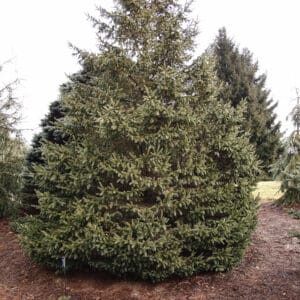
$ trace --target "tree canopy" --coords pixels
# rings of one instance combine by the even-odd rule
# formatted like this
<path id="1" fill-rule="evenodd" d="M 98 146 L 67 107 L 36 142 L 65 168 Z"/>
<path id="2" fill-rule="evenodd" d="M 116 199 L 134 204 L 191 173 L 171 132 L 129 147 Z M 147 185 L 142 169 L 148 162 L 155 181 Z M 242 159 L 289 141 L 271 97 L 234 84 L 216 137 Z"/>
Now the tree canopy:
<path id="1" fill-rule="evenodd" d="M 94 269 L 105 270 L 120 276 L 128 275 L 157 282 L 172 276 L 186 276 L 205 271 L 224 271 L 240 261 L 256 222 L 256 203 L 251 194 L 258 168 L 253 148 L 249 143 L 247 135 L 240 127 L 243 117 L 243 107 L 236 109 L 219 100 L 220 89 L 212 57 L 204 56 L 191 61 L 196 28 L 193 22 L 188 21 L 189 4 L 183 6 L 172 0 L 119 0 L 113 12 L 100 9 L 100 18 L 91 18 L 97 31 L 99 42 L 99 55 L 78 50 L 79 61 L 90 67 L 89 80 L 79 81 L 71 78 L 69 92 L 63 95 L 61 102 L 65 115 L 56 125 L 63 136 L 67 137 L 67 142 L 60 144 L 50 140 L 43 141 L 42 150 L 43 164 L 34 166 L 34 182 L 37 186 L 39 213 L 27 218 L 21 229 L 22 244 L 26 252 L 36 261 L 59 270 L 61 258 L 66 257 L 68 270 L 88 266 Z"/>
<path id="2" fill-rule="evenodd" d="M 216 69 L 218 77 L 223 83 L 223 88 L 220 94 L 220 99 L 231 104 L 234 108 L 242 101 L 246 101 L 246 108 L 244 120 L 242 125 L 245 130 L 250 132 L 250 141 L 255 147 L 257 156 L 261 162 L 262 169 L 267 176 L 271 176 L 270 165 L 277 160 L 282 150 L 280 128 L 280 124 L 276 119 L 276 114 L 273 112 L 277 105 L 269 96 L 270 91 L 265 88 L 266 79 L 266 75 L 258 73 L 259 69 L 258 62 L 253 60 L 253 54 L 246 48 L 241 51 L 232 39 L 227 36 L 226 29 L 222 28 L 211 47 L 210 51 L 212 51 L 216 58 Z"/>
<path id="3" fill-rule="evenodd" d="M 22 171 L 22 160 L 23 148 L 24 146 L 19 132 L 16 127 L 16 125 L 19 119 L 19 104 L 13 94 L 13 91 L 17 84 L 17 80 L 3 84 L 0 88 L 0 217 L 7 215 L 12 204 L 12 201 L 16 201 L 16 197 L 18 193 L 19 189 L 20 175 Z M 2 69 L 6 64 L 0 65 L 0 74 L 1 76 Z M 1 80 L 1 82 L 5 82 L 5 80 Z"/>
<path id="4" fill-rule="evenodd" d="M 300 91 L 296 90 L 297 94 L 296 103 L 293 108 L 290 114 L 291 120 L 294 126 L 294 130 L 292 131 L 290 135 L 285 141 L 284 146 L 284 150 L 282 154 L 278 160 L 272 166 L 273 177 L 281 181 L 281 191 L 285 194 L 278 200 L 278 204 L 288 205 L 291 204 L 300 204 L 300 131 L 299 133 L 300 125 L 300 97 L 299 92 Z"/>

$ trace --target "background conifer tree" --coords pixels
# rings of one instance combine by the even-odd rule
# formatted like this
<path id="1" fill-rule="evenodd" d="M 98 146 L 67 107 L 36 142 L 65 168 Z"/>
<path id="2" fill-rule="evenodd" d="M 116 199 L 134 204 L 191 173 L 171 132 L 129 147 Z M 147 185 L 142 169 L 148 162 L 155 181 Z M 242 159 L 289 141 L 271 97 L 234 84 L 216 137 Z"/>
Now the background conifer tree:
<path id="1" fill-rule="evenodd" d="M 209 270 L 222 271 L 232 266 L 240 260 L 256 223 L 256 203 L 252 197 L 251 190 L 256 180 L 257 166 L 253 150 L 245 133 L 239 130 L 243 112 L 219 101 L 218 79 L 215 74 L 213 60 L 208 57 L 199 58 L 190 63 L 194 37 L 196 33 L 195 24 L 187 21 L 188 5 L 183 7 L 173 0 L 118 0 L 115 10 L 111 12 L 101 9 L 101 19 L 91 18 L 97 30 L 100 54 L 86 53 L 78 50 L 79 59 L 93 68 L 88 82 L 71 81 L 71 91 L 62 97 L 62 105 L 66 113 L 62 120 L 56 124 L 68 139 L 66 143 L 43 142 L 42 151 L 44 163 L 35 167 L 35 183 L 39 188 L 39 214 L 28 218 L 21 228 L 22 243 L 25 250 L 35 261 L 59 269 L 61 257 L 66 257 L 68 269 L 87 266 L 120 275 L 126 275 L 156 281 L 172 276 L 185 276 Z"/>
<path id="2" fill-rule="evenodd" d="M 250 142 L 255 146 L 257 155 L 261 163 L 265 176 L 271 176 L 270 165 L 277 160 L 282 150 L 280 128 L 280 124 L 276 119 L 276 114 L 273 112 L 277 105 L 269 96 L 270 91 L 265 88 L 266 74 L 258 74 L 258 63 L 254 61 L 252 55 L 248 49 L 239 50 L 238 46 L 227 36 L 226 28 L 220 29 L 215 41 L 211 48 L 216 58 L 216 68 L 218 77 L 224 84 L 223 90 L 220 94 L 220 98 L 235 107 L 242 101 L 246 99 L 246 111 L 243 126 L 245 130 L 250 132 Z"/>
<path id="3" fill-rule="evenodd" d="M 36 192 L 37 186 L 34 179 L 34 166 L 44 164 L 44 160 L 42 154 L 42 144 L 47 141 L 54 143 L 61 144 L 65 143 L 67 139 L 57 125 L 57 122 L 63 118 L 65 114 L 61 104 L 61 99 L 51 102 L 49 108 L 49 112 L 41 122 L 41 132 L 35 135 L 33 138 L 31 146 L 26 154 L 24 166 L 24 170 L 22 174 L 21 199 L 21 206 L 22 212 L 28 214 L 37 213 L 38 205 L 38 199 Z M 93 70 L 88 61 L 81 60 L 80 62 L 82 70 L 69 76 L 69 81 L 61 85 L 60 90 L 60 98 L 69 93 L 70 93 L 75 82 L 80 83 L 88 83 L 90 77 Z"/>
<path id="4" fill-rule="evenodd" d="M 20 181 L 20 175 L 22 171 L 22 157 L 24 149 L 24 145 L 19 130 L 17 130 L 16 126 L 19 120 L 19 108 L 20 106 L 13 94 L 15 88 L 18 81 L 17 80 L 4 84 L 1 83 L 6 81 L 1 78 L 0 95 L 0 217 L 7 216 L 17 201 L 17 197 L 19 193 Z M 0 76 L 2 71 L 3 65 L 0 65 Z"/>
<path id="5" fill-rule="evenodd" d="M 61 104 L 59 100 L 58 100 L 51 103 L 48 115 L 42 120 L 41 125 L 42 131 L 34 136 L 32 143 L 30 148 L 26 154 L 25 158 L 24 169 L 22 176 L 21 199 L 21 203 L 22 211 L 28 213 L 32 213 L 36 212 L 37 207 L 38 203 L 38 199 L 35 192 L 37 186 L 34 181 L 34 165 L 44 164 L 44 160 L 42 156 L 42 141 L 50 141 L 53 143 L 63 144 L 64 140 L 60 132 L 55 123 L 64 116 L 63 112 L 61 108 Z"/>
<path id="6" fill-rule="evenodd" d="M 281 181 L 281 190 L 284 194 L 276 203 L 285 205 L 296 204 L 300 204 L 300 97 L 299 90 L 296 90 L 297 94 L 296 103 L 290 114 L 291 119 L 294 126 L 294 130 L 286 140 L 284 144 L 284 150 L 277 162 L 272 165 L 273 177 Z"/>

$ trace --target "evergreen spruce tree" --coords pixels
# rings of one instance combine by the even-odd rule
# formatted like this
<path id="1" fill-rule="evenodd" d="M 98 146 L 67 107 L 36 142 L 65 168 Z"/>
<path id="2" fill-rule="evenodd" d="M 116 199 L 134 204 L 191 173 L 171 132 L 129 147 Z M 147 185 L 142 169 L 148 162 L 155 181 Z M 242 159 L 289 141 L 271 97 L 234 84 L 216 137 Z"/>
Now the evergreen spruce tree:
<path id="1" fill-rule="evenodd" d="M 36 195 L 35 190 L 38 188 L 34 180 L 34 166 L 37 165 L 44 164 L 44 160 L 42 156 L 42 141 L 50 141 L 53 143 L 63 144 L 64 139 L 61 133 L 57 127 L 55 123 L 59 120 L 64 116 L 61 106 L 61 102 L 58 100 L 53 102 L 52 102 L 49 108 L 49 114 L 43 119 L 41 123 L 42 131 L 34 136 L 31 146 L 27 153 L 25 158 L 24 169 L 22 176 L 21 199 L 21 205 L 23 212 L 30 213 L 35 213 L 38 206 L 38 199 Z"/>
<path id="2" fill-rule="evenodd" d="M 59 128 L 56 123 L 63 119 L 65 112 L 61 104 L 61 98 L 68 93 L 70 93 L 75 82 L 82 83 L 88 83 L 90 77 L 93 69 L 88 63 L 88 61 L 80 60 L 82 70 L 69 76 L 69 81 L 61 85 L 60 90 L 60 96 L 59 100 L 53 101 L 49 107 L 49 112 L 41 122 L 41 132 L 34 136 L 31 146 L 26 155 L 25 159 L 24 170 L 22 176 L 21 199 L 21 206 L 23 213 L 28 214 L 37 213 L 38 205 L 38 198 L 36 194 L 37 186 L 34 180 L 34 166 L 44 164 L 44 160 L 42 154 L 42 146 L 43 142 L 48 141 L 52 143 L 62 144 L 67 142 L 67 137 L 63 135 L 62 131 Z"/>
<path id="3" fill-rule="evenodd" d="M 281 181 L 281 191 L 285 194 L 276 202 L 281 205 L 300 204 L 300 97 L 298 89 L 297 91 L 297 100 L 296 104 L 292 110 L 290 114 L 291 119 L 295 128 L 288 138 L 286 140 L 284 144 L 284 150 L 281 156 L 276 163 L 275 162 L 272 166 L 273 177 Z"/>
<path id="4" fill-rule="evenodd" d="M 173 0 L 119 0 L 113 13 L 101 9 L 101 20 L 92 18 L 98 34 L 100 55 L 78 51 L 79 58 L 92 66 L 93 70 L 88 82 L 71 81 L 72 90 L 61 99 L 66 113 L 63 119 L 56 124 L 69 141 L 63 144 L 43 141 L 42 152 L 44 164 L 36 166 L 34 180 L 38 187 L 39 214 L 28 218 L 21 228 L 22 243 L 25 251 L 36 261 L 59 270 L 61 258 L 66 257 L 68 269 L 87 266 L 119 275 L 128 275 L 157 282 L 172 276 L 185 276 L 209 270 L 220 271 L 228 269 L 240 260 L 256 223 L 256 203 L 250 192 L 256 181 L 257 165 L 253 149 L 246 135 L 240 128 L 243 112 L 219 101 L 219 89 L 212 59 L 203 57 L 189 63 L 196 33 L 195 24 L 187 21 L 188 5 L 183 7 Z"/>
<path id="5" fill-rule="evenodd" d="M 248 49 L 239 50 L 235 43 L 227 36 L 226 28 L 219 29 L 219 34 L 211 48 L 216 58 L 216 68 L 219 79 L 224 83 L 224 88 L 220 94 L 220 98 L 235 107 L 242 101 L 246 99 L 247 107 L 243 124 L 244 129 L 250 132 L 250 142 L 255 146 L 257 155 L 261 163 L 265 175 L 270 176 L 271 172 L 269 166 L 277 160 L 282 150 L 280 128 L 280 123 L 276 121 L 276 114 L 273 112 L 277 105 L 269 96 L 270 91 L 265 88 L 266 76 L 265 74 L 258 75 L 258 63 L 253 61 L 252 55 Z"/>
<path id="6" fill-rule="evenodd" d="M 17 80 L 8 83 L 3 85 L 4 80 L 1 77 L 0 96 L 0 217 L 8 216 L 11 210 L 16 203 L 20 185 L 20 175 L 22 171 L 22 157 L 24 149 L 24 145 L 19 131 L 16 127 L 19 119 L 19 104 L 13 95 L 13 91 L 17 84 Z M 2 72 L 3 65 L 0 65 L 0 73 Z"/>

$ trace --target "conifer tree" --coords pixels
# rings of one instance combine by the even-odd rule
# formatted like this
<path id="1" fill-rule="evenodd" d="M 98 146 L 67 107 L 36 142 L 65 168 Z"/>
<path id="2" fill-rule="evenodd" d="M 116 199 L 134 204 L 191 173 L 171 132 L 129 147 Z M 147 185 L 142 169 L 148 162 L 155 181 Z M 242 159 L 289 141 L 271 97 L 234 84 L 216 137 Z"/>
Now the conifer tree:
<path id="1" fill-rule="evenodd" d="M 34 180 L 34 166 L 44 164 L 44 160 L 42 156 L 42 145 L 44 141 L 48 141 L 52 143 L 62 144 L 67 141 L 67 137 L 63 135 L 56 123 L 64 117 L 65 113 L 61 104 L 61 99 L 51 102 L 49 108 L 49 112 L 41 122 L 41 132 L 34 136 L 32 142 L 30 149 L 26 153 L 24 170 L 22 174 L 21 199 L 21 206 L 23 213 L 30 214 L 37 213 L 38 205 L 38 198 L 36 194 L 36 189 L 38 188 Z M 61 85 L 60 90 L 60 98 L 71 92 L 74 82 L 83 83 L 88 83 L 92 70 L 87 61 L 81 61 L 82 70 L 69 76 L 69 81 Z"/>
<path id="2" fill-rule="evenodd" d="M 19 119 L 19 104 L 13 94 L 13 91 L 17 84 L 17 80 L 1 85 L 6 80 L 1 78 L 0 95 L 0 218 L 8 215 L 10 210 L 14 204 L 19 191 L 20 181 L 20 175 L 22 171 L 22 158 L 24 147 L 22 139 L 19 130 L 17 130 L 16 126 Z M 3 65 L 0 65 L 0 74 L 2 70 Z"/>
<path id="3" fill-rule="evenodd" d="M 63 119 L 56 124 L 69 141 L 63 144 L 44 142 L 42 149 L 44 164 L 35 167 L 34 181 L 38 186 L 39 214 L 28 218 L 21 228 L 22 243 L 25 251 L 36 261 L 59 270 L 61 258 L 66 257 L 68 269 L 86 266 L 120 275 L 128 275 L 157 282 L 172 276 L 185 276 L 209 270 L 220 271 L 228 269 L 240 260 L 256 223 L 256 203 L 251 194 L 251 190 L 256 181 L 257 165 L 253 149 L 246 135 L 239 127 L 243 112 L 219 101 L 219 89 L 212 59 L 208 57 L 199 58 L 190 63 L 194 37 L 196 33 L 195 24 L 188 22 L 189 5 L 183 7 L 173 0 L 119 0 L 113 13 L 100 9 L 101 19 L 91 18 L 97 30 L 100 54 L 86 53 L 78 50 L 79 59 L 93 68 L 88 82 L 71 81 L 72 90 L 63 96 L 62 103 L 66 113 Z"/>
<path id="4" fill-rule="evenodd" d="M 300 204 L 300 99 L 299 90 L 296 90 L 297 94 L 296 103 L 290 114 L 291 119 L 294 126 L 294 129 L 290 135 L 286 140 L 284 144 L 284 150 L 277 162 L 272 165 L 273 177 L 281 181 L 281 191 L 285 194 L 276 202 L 281 205 Z"/>
<path id="5" fill-rule="evenodd" d="M 243 128 L 250 133 L 250 142 L 255 146 L 257 155 L 260 161 L 265 175 L 271 176 L 270 165 L 277 160 L 282 150 L 280 128 L 280 124 L 276 119 L 276 114 L 273 112 L 277 105 L 269 96 L 270 91 L 265 88 L 266 74 L 258 74 L 258 62 L 253 61 L 253 57 L 251 53 L 248 49 L 239 50 L 238 46 L 227 36 L 226 28 L 220 29 L 215 41 L 211 48 L 216 58 L 216 68 L 219 79 L 225 84 L 219 98 L 229 103 L 235 108 L 241 101 L 246 100 L 247 108 L 243 124 Z"/>
<path id="6" fill-rule="evenodd" d="M 44 160 L 42 156 L 42 142 L 45 140 L 50 141 L 53 143 L 63 144 L 64 140 L 59 130 L 56 126 L 55 123 L 64 116 L 64 114 L 61 108 L 61 104 L 59 100 L 52 102 L 49 108 L 49 114 L 43 119 L 41 123 L 42 131 L 34 136 L 31 146 L 27 153 L 25 158 L 24 169 L 22 176 L 21 199 L 21 205 L 23 212 L 30 213 L 35 213 L 38 206 L 38 199 L 36 195 L 35 191 L 37 187 L 34 181 L 34 166 L 37 165 L 44 164 Z"/>

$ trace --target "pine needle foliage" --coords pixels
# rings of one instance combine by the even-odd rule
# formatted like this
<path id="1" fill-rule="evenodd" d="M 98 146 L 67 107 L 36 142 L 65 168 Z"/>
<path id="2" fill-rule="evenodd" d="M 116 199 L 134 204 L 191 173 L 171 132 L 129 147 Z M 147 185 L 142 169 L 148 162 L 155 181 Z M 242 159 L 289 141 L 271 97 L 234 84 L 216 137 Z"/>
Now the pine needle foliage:
<path id="1" fill-rule="evenodd" d="M 88 53 L 78 50 L 79 59 L 92 69 L 88 82 L 71 81 L 72 91 L 63 97 L 62 102 L 67 113 L 57 125 L 68 138 L 68 142 L 64 144 L 45 142 L 41 148 L 45 164 L 35 166 L 35 182 L 41 188 L 37 193 L 39 200 L 39 214 L 28 218 L 20 228 L 22 244 L 25 250 L 35 261 L 59 270 L 61 258 L 66 256 L 68 269 L 89 267 L 118 275 L 157 281 L 174 276 L 187 276 L 205 271 L 224 271 L 239 262 L 256 223 L 256 202 L 250 193 L 256 182 L 257 164 L 253 149 L 245 133 L 240 128 L 243 112 L 219 101 L 219 87 L 212 58 L 204 57 L 191 61 L 193 42 L 196 33 L 195 24 L 188 22 L 189 5 L 183 6 L 172 0 L 124 0 L 117 2 L 113 13 L 100 9 L 101 19 L 91 18 L 97 30 L 99 41 L 99 54 Z"/>
<path id="2" fill-rule="evenodd" d="M 42 155 L 42 145 L 43 141 L 50 141 L 54 143 L 62 144 L 64 141 L 58 128 L 56 127 L 55 122 L 62 118 L 64 114 L 61 108 L 61 104 L 59 100 L 58 100 L 51 103 L 48 115 L 43 119 L 41 123 L 42 131 L 34 136 L 30 149 L 27 152 L 25 157 L 24 170 L 22 174 L 21 199 L 21 204 L 22 212 L 28 214 L 36 213 L 38 208 L 38 199 L 35 191 L 38 187 L 35 182 L 34 177 L 34 166 L 45 164 Z"/>
<path id="3" fill-rule="evenodd" d="M 52 102 L 49 107 L 49 113 L 42 120 L 40 124 L 42 131 L 34 136 L 31 146 L 26 154 L 24 168 L 22 175 L 21 198 L 21 208 L 23 213 L 28 214 L 34 214 L 38 212 L 38 198 L 36 194 L 38 187 L 35 181 L 34 176 L 35 172 L 34 167 L 37 165 L 44 165 L 44 160 L 42 154 L 42 146 L 44 142 L 48 142 L 60 144 L 60 145 L 66 143 L 68 139 L 63 133 L 57 125 L 57 122 L 63 118 L 66 112 L 64 107 L 62 107 L 62 102 L 61 98 L 66 94 L 70 93 L 75 82 L 80 83 L 88 83 L 90 79 L 93 69 L 87 61 L 87 63 L 83 60 L 81 63 L 81 70 L 69 76 L 69 81 L 61 85 L 60 90 L 60 96 L 58 100 Z"/>
<path id="4" fill-rule="evenodd" d="M 220 95 L 221 101 L 225 101 L 236 107 L 241 101 L 246 101 L 245 117 L 242 125 L 245 130 L 250 132 L 250 142 L 254 145 L 258 159 L 260 160 L 262 169 L 262 178 L 269 178 L 273 175 L 270 171 L 270 165 L 274 163 L 282 152 L 280 124 L 276 119 L 276 115 L 274 111 L 278 104 L 269 97 L 270 92 L 266 87 L 266 74 L 259 74 L 259 67 L 258 62 L 254 60 L 251 52 L 246 48 L 240 50 L 234 41 L 228 36 L 225 28 L 221 28 L 210 50 L 216 56 L 216 69 L 218 77 L 223 83 L 224 87 Z"/>
<path id="5" fill-rule="evenodd" d="M 13 90 L 16 88 L 17 80 L 4 84 L 1 83 L 6 81 L 1 77 L 0 96 L 0 218 L 8 216 L 12 211 L 17 203 L 17 198 L 20 186 L 20 175 L 22 171 L 22 158 L 24 149 L 24 145 L 19 130 L 16 129 L 16 125 L 19 119 L 19 108 L 20 106 L 13 94 Z M 0 65 L 0 74 L 3 70 L 4 65 Z"/>
<path id="6" fill-rule="evenodd" d="M 272 165 L 272 170 L 274 177 L 282 181 L 280 189 L 284 193 L 282 197 L 277 200 L 277 204 L 281 205 L 300 204 L 300 96 L 297 89 L 297 101 L 290 114 L 291 119 L 295 129 L 286 140 L 284 146 L 284 151 L 278 161 Z"/>

